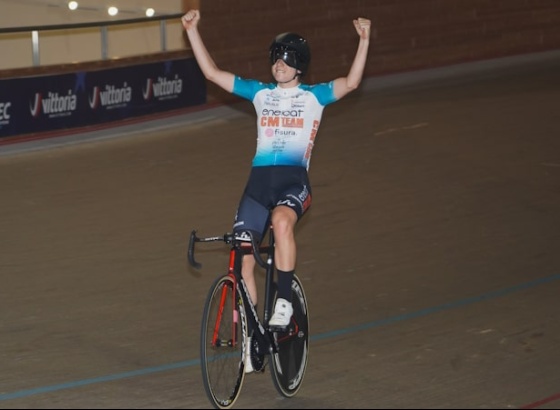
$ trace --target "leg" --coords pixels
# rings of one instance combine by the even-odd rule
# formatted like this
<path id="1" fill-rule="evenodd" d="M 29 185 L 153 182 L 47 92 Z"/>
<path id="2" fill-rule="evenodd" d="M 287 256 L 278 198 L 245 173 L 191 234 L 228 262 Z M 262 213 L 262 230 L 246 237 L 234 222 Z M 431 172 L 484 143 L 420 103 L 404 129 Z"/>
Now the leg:
<path id="1" fill-rule="evenodd" d="M 272 222 L 276 247 L 275 250 L 275 261 L 277 269 L 287 272 L 295 270 L 296 258 L 295 227 L 298 219 L 296 212 L 288 206 L 277 206 L 272 213 Z"/>
<path id="2" fill-rule="evenodd" d="M 285 176 L 286 181 L 291 181 L 276 198 L 276 203 L 271 216 L 271 221 L 273 226 L 276 246 L 275 259 L 276 268 L 281 271 L 294 273 L 296 263 L 296 254 L 295 227 L 299 219 L 304 215 L 311 205 L 311 191 L 306 169 L 297 167 L 288 170 Z"/>
<path id="3" fill-rule="evenodd" d="M 277 282 L 278 286 L 277 301 L 275 307 L 274 313 L 269 322 L 270 327 L 282 327 L 287 326 L 292 315 L 292 292 L 291 287 L 294 274 L 296 259 L 295 227 L 298 217 L 295 211 L 289 207 L 280 205 L 273 210 L 272 217 L 272 222 L 275 241 L 275 260 L 278 276 Z"/>
<path id="4" fill-rule="evenodd" d="M 269 215 L 269 210 L 265 207 L 247 195 L 243 195 L 238 208 L 233 229 L 235 234 L 244 238 L 249 230 L 257 240 L 260 240 L 268 221 Z M 257 288 L 254 273 L 256 262 L 252 255 L 244 255 L 242 263 L 242 276 L 246 284 L 251 300 L 256 307 L 257 304 Z M 242 246 L 251 246 L 249 241 Z"/>

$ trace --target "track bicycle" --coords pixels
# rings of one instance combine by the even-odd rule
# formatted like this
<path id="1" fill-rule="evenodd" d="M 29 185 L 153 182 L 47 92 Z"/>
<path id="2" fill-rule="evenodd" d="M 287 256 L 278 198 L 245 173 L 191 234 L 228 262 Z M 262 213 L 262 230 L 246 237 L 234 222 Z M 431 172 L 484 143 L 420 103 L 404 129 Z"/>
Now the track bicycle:
<path id="1" fill-rule="evenodd" d="M 280 395 L 288 398 L 295 396 L 301 387 L 308 361 L 309 326 L 307 301 L 300 279 L 295 274 L 292 283 L 292 296 L 293 314 L 290 323 L 285 330 L 276 330 L 268 328 L 268 321 L 271 315 L 276 298 L 277 288 L 274 278 L 274 235 L 270 224 L 267 244 L 259 243 L 248 233 L 249 239 L 227 233 L 221 236 L 205 237 L 198 237 L 195 229 L 191 232 L 188 251 L 188 261 L 193 267 L 200 269 L 202 265 L 195 260 L 195 243 L 222 242 L 230 245 L 229 262 L 226 273 L 217 278 L 210 289 L 205 303 L 201 325 L 200 350 L 202 377 L 207 396 L 215 408 L 224 409 L 231 408 L 239 397 L 246 374 L 244 358 L 248 353 L 255 372 L 264 372 L 266 366 L 269 362 L 273 384 Z M 242 258 L 248 254 L 253 254 L 258 265 L 265 270 L 264 311 L 262 321 L 251 299 L 241 274 Z M 253 329 L 250 346 L 246 346 L 249 329 Z"/>

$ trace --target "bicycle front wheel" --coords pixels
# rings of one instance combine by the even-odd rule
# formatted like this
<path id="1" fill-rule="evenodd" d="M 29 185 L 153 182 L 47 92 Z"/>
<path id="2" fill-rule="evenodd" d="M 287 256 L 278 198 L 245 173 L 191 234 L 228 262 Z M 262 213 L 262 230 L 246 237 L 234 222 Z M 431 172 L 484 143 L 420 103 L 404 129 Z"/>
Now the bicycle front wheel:
<path id="1" fill-rule="evenodd" d="M 201 342 L 200 346 L 202 378 L 207 396 L 215 408 L 226 409 L 233 406 L 240 393 L 245 376 L 243 362 L 243 337 L 247 332 L 247 323 L 242 300 L 235 286 L 234 280 L 229 276 L 224 276 L 217 279 L 211 288 L 206 301 L 201 326 Z"/>
<path id="2" fill-rule="evenodd" d="M 285 397 L 293 397 L 300 389 L 307 366 L 309 349 L 309 328 L 308 309 L 307 302 L 302 285 L 298 277 L 295 275 L 292 284 L 292 297 L 293 315 L 290 324 L 285 332 L 275 332 L 274 336 L 277 346 L 277 351 L 272 352 L 272 369 L 271 374 L 274 385 L 279 393 Z"/>

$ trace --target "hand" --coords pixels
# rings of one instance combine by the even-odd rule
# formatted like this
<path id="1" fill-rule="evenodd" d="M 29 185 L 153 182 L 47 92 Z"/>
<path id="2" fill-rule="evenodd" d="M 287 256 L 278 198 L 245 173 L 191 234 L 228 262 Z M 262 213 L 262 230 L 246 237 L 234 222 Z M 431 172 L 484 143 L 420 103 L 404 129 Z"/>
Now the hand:
<path id="1" fill-rule="evenodd" d="M 360 17 L 360 18 L 353 20 L 353 23 L 355 27 L 357 32 L 361 39 L 365 40 L 369 39 L 370 35 L 371 21 L 368 19 Z"/>
<path id="2" fill-rule="evenodd" d="M 181 20 L 184 28 L 187 30 L 191 29 L 196 27 L 200 19 L 200 14 L 199 10 L 189 10 L 182 18 Z"/>

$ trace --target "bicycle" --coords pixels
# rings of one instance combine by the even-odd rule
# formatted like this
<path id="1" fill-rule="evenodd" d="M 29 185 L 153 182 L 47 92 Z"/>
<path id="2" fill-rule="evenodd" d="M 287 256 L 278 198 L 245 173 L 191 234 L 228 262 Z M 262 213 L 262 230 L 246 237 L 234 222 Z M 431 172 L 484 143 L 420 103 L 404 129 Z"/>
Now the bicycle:
<path id="1" fill-rule="evenodd" d="M 257 243 L 249 233 L 249 239 L 237 237 L 229 232 L 221 236 L 205 237 L 198 237 L 195 230 L 191 231 L 188 253 L 188 262 L 198 270 L 203 266 L 195 260 L 195 243 L 222 241 L 230 245 L 228 269 L 227 273 L 217 278 L 210 289 L 205 303 L 201 326 L 200 350 L 202 377 L 207 396 L 215 408 L 224 409 L 231 408 L 239 397 L 246 374 L 244 358 L 247 353 L 245 349 L 250 349 L 251 363 L 255 372 L 264 372 L 266 364 L 270 362 L 272 381 L 279 394 L 288 398 L 295 396 L 301 387 L 308 361 L 309 326 L 307 301 L 301 281 L 295 275 L 292 284 L 292 295 L 293 315 L 287 329 L 269 329 L 268 324 L 276 297 L 276 283 L 274 279 L 274 240 L 273 229 L 270 224 L 268 231 L 268 244 Z M 263 321 L 261 321 L 241 275 L 242 257 L 248 254 L 253 254 L 257 263 L 265 270 L 264 301 Z M 246 346 L 249 328 L 253 330 L 250 346 Z M 266 255 L 265 261 L 261 255 Z"/>

